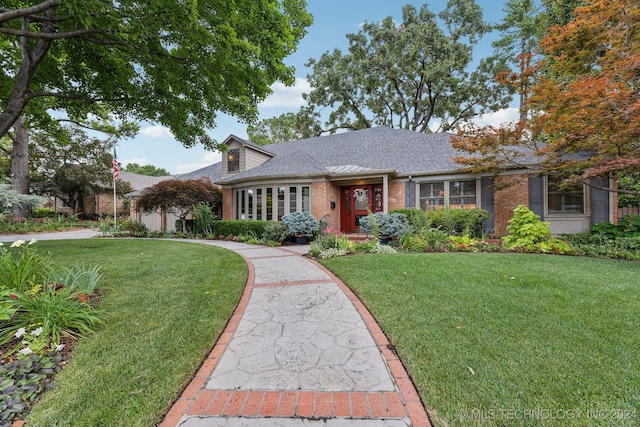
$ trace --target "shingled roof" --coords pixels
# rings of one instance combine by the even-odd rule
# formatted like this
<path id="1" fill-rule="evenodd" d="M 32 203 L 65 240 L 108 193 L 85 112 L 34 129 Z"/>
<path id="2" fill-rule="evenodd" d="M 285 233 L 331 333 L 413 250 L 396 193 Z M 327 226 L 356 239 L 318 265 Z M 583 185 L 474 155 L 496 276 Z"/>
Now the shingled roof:
<path id="1" fill-rule="evenodd" d="M 216 163 L 189 173 L 183 174 L 177 178 L 181 180 L 196 179 L 204 177 L 208 178 L 211 182 L 215 183 L 219 181 L 221 177 L 221 162 Z"/>
<path id="2" fill-rule="evenodd" d="M 119 178 L 120 180 L 128 182 L 134 190 L 141 190 L 148 187 L 152 186 L 162 181 L 169 179 L 174 179 L 174 176 L 159 176 L 161 177 L 137 174 L 129 172 L 123 171 L 119 171 Z"/>
<path id="3" fill-rule="evenodd" d="M 375 127 L 361 130 L 282 143 L 267 146 L 269 152 L 275 156 L 261 165 L 246 171 L 223 178 L 216 182 L 227 184 L 250 179 L 289 176 L 307 176 L 330 175 L 348 170 L 374 170 L 394 171 L 399 175 L 438 173 L 455 171 L 461 168 L 451 159 L 459 153 L 450 145 L 451 133 L 435 133 L 427 134 L 401 129 L 393 129 L 386 127 Z"/>

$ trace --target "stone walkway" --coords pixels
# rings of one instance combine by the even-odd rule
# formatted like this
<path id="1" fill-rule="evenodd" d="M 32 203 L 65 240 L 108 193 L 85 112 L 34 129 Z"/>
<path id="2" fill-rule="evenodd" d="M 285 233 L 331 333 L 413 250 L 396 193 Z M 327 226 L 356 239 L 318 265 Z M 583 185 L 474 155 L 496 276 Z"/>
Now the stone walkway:
<path id="1" fill-rule="evenodd" d="M 338 278 L 318 264 L 303 256 L 308 247 L 298 246 L 271 248 L 232 242 L 199 240 L 198 242 L 227 248 L 243 256 L 249 268 L 248 282 L 240 302 L 224 332 L 192 381 L 161 423 L 160 427 L 253 427 L 272 426 L 289 427 L 312 426 L 343 427 L 428 427 L 430 423 L 417 393 L 402 364 L 390 349 L 388 340 L 366 308 Z"/>
<path id="2" fill-rule="evenodd" d="M 431 427 L 427 415 L 413 384 L 382 331 L 368 311 L 348 287 L 330 272 L 304 255 L 309 246 L 296 246 L 272 248 L 225 241 L 191 240 L 196 243 L 214 245 L 234 251 L 244 257 L 249 269 L 248 281 L 240 301 L 231 319 L 213 349 L 181 396 L 167 414 L 159 427 L 408 427 Z M 0 236 L 0 241 L 70 239 L 100 236 L 96 230 L 78 230 L 69 232 L 28 235 Z"/>

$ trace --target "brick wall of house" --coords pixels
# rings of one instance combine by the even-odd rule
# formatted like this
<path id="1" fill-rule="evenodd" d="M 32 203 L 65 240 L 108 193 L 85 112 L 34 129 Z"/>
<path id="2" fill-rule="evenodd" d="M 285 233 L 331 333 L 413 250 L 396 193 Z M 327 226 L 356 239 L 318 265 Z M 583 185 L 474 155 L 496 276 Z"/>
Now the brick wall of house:
<path id="1" fill-rule="evenodd" d="M 325 215 L 329 214 L 328 222 L 328 226 L 339 229 L 340 225 L 340 187 L 327 181 L 318 181 L 312 183 L 311 190 L 311 213 L 314 218 L 319 220 L 323 219 Z M 331 210 L 330 202 L 335 201 L 335 208 Z"/>
<path id="2" fill-rule="evenodd" d="M 233 220 L 233 189 L 222 189 L 222 220 Z"/>
<path id="3" fill-rule="evenodd" d="M 506 229 L 508 222 L 513 216 L 513 210 L 519 205 L 524 205 L 528 206 L 529 196 L 528 175 L 522 174 L 520 175 L 505 175 L 497 176 L 495 180 L 496 191 L 494 195 L 494 226 L 496 234 L 503 235 L 507 233 Z"/>
<path id="4" fill-rule="evenodd" d="M 388 206 L 389 211 L 397 209 L 405 209 L 405 182 L 401 181 L 394 181 L 389 183 Z"/>

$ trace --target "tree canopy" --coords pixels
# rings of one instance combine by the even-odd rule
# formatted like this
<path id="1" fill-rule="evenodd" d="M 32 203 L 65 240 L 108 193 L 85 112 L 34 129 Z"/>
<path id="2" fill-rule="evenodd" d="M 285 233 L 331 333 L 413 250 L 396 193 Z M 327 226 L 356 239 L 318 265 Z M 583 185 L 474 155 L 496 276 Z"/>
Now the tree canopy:
<path id="1" fill-rule="evenodd" d="M 282 0 L 246 1 L 203 0 L 184 3 L 176 0 L 162 0 L 105 2 L 98 0 L 5 0 L 0 8 L 0 135 L 4 136 L 22 113 L 28 123 L 51 118 L 56 111 L 66 114 L 70 120 L 85 118 L 98 104 L 116 116 L 163 123 L 187 147 L 199 143 L 215 148 L 217 143 L 207 136 L 206 129 L 214 127 L 217 112 L 225 112 L 246 121 L 257 117 L 257 104 L 271 92 L 270 85 L 276 81 L 293 83 L 294 71 L 283 63 L 283 59 L 293 52 L 313 20 L 305 10 L 306 0 Z"/>
<path id="2" fill-rule="evenodd" d="M 456 160 L 476 171 L 499 170 L 519 161 L 522 156 L 533 154 L 539 156 L 543 172 L 560 174 L 568 185 L 579 182 L 592 185 L 591 178 L 608 177 L 615 173 L 634 173 L 640 169 L 640 62 L 640 3 L 629 0 L 595 0 L 575 9 L 574 20 L 549 28 L 541 44 L 544 59 L 537 64 L 537 73 L 529 106 L 534 113 L 528 121 L 504 125 L 500 128 L 467 128 L 455 142 L 455 146 L 473 155 L 461 156 Z M 605 187 L 610 191 L 634 192 L 630 190 Z M 520 149 L 526 146 L 530 151 Z"/>
<path id="3" fill-rule="evenodd" d="M 318 121 L 311 115 L 303 114 L 287 113 L 280 116 L 263 120 L 256 124 L 250 124 L 247 128 L 247 133 L 250 141 L 258 145 L 262 145 L 285 142 L 294 140 L 307 138 L 320 135 L 322 133 Z"/>
<path id="4" fill-rule="evenodd" d="M 140 165 L 137 163 L 128 163 L 124 169 L 124 171 L 137 174 L 149 176 L 157 176 L 155 177 L 163 176 L 167 176 L 171 175 L 167 170 L 163 168 L 159 168 L 153 165 Z"/>
<path id="5" fill-rule="evenodd" d="M 112 158 L 110 152 L 115 143 L 115 138 L 101 139 L 89 136 L 85 130 L 76 126 L 67 128 L 63 135 L 69 138 L 63 145 L 49 134 L 45 132 L 37 132 L 33 134 L 34 143 L 30 146 L 31 156 L 31 184 L 36 193 L 58 197 L 71 207 L 75 214 L 82 198 L 89 195 L 100 193 L 113 188 L 111 164 Z M 132 190 L 131 186 L 123 181 L 118 180 L 116 185 L 117 194 L 123 195 Z"/>
<path id="6" fill-rule="evenodd" d="M 511 99 L 495 82 L 495 75 L 505 67 L 489 59 L 482 60 L 473 68 L 473 51 L 480 38 L 492 28 L 483 21 L 481 8 L 472 0 L 450 0 L 445 9 L 438 14 L 433 13 L 425 3 L 418 11 L 412 4 L 402 8 L 402 21 L 398 24 L 390 15 L 381 22 L 366 22 L 357 34 L 348 34 L 349 48 L 347 54 L 338 49 L 308 61 L 312 71 L 307 77 L 313 90 L 305 95 L 308 105 L 299 111 L 295 128 L 308 128 L 314 136 L 339 130 L 353 130 L 379 125 L 409 129 L 420 132 L 445 131 L 454 128 L 458 122 L 505 107 Z M 264 124 L 273 128 L 265 133 L 267 138 L 277 136 L 279 127 L 290 119 L 282 116 L 275 122 Z M 329 111 L 325 124 L 321 122 L 321 114 Z"/>

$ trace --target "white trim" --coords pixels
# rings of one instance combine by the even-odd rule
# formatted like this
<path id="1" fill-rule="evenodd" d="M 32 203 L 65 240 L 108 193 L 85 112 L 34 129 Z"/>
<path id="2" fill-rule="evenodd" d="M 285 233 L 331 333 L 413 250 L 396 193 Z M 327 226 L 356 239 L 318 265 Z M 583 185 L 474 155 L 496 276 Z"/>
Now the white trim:
<path id="1" fill-rule="evenodd" d="M 267 189 L 272 189 L 271 210 L 272 216 L 271 220 L 278 220 L 278 189 L 284 186 L 284 194 L 283 215 L 291 213 L 290 196 L 290 188 L 296 188 L 296 211 L 303 211 L 303 188 L 308 187 L 309 202 L 308 211 L 311 212 L 312 188 L 312 184 L 308 181 L 301 183 L 293 183 L 251 186 L 236 187 L 232 191 L 232 218 L 236 219 L 257 220 L 258 194 L 256 192 L 261 191 L 260 195 L 261 199 L 260 203 L 262 220 L 268 220 L 267 215 L 268 208 L 267 197 Z M 245 212 L 245 218 L 239 218 L 241 214 L 240 192 L 244 192 Z M 249 190 L 253 190 L 253 192 L 250 205 L 249 198 Z M 251 218 L 249 218 L 249 209 L 251 206 Z"/>

